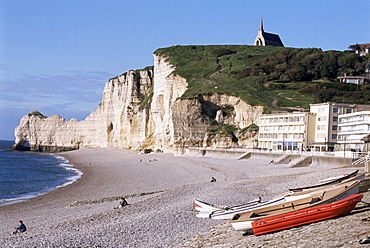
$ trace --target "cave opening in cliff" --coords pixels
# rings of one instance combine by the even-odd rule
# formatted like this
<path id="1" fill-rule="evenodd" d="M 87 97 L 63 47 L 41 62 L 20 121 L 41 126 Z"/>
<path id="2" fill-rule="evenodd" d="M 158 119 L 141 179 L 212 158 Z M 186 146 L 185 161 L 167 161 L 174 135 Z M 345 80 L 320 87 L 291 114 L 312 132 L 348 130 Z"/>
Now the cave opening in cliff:
<path id="1" fill-rule="evenodd" d="M 23 151 L 30 151 L 31 149 L 30 143 L 28 141 L 24 141 L 22 142 L 21 142 L 17 144 L 14 146 L 12 147 L 16 150 Z"/>

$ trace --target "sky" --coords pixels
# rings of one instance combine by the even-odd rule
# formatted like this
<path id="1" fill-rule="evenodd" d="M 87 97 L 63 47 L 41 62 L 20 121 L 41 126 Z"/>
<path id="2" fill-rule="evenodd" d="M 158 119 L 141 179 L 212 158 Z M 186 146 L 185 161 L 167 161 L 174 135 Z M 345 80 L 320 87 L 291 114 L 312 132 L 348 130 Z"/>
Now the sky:
<path id="1" fill-rule="evenodd" d="M 132 69 L 140 69 L 153 65 L 153 53 L 156 49 L 177 45 L 252 45 L 257 33 L 262 18 L 265 32 L 279 34 L 286 47 L 304 48 L 313 47 L 328 50 L 347 50 L 349 45 L 360 43 L 370 43 L 370 0 L 364 0 L 279 0 L 133 0 L 6 0 L 0 0 L 0 140 L 14 140 L 14 130 L 23 116 L 34 110 L 38 110 L 46 116 L 59 115 L 68 120 L 73 117 L 83 121 L 96 108 L 101 101 L 104 85 L 108 80 Z"/>

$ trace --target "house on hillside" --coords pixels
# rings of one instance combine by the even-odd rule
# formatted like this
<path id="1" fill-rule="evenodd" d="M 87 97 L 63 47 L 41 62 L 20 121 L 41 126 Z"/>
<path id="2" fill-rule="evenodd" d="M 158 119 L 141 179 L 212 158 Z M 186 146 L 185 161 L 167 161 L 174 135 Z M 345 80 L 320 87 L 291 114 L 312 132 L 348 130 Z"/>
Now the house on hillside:
<path id="1" fill-rule="evenodd" d="M 355 52 L 356 53 L 360 54 L 360 56 L 362 56 L 366 55 L 370 53 L 370 43 L 365 43 L 367 44 L 355 44 L 358 45 L 358 46 Z"/>
<path id="2" fill-rule="evenodd" d="M 261 19 L 260 23 L 260 27 L 258 31 L 258 33 L 253 44 L 255 46 L 277 46 L 284 47 L 284 46 L 279 36 L 279 35 L 265 32 L 263 28 L 263 23 Z"/>
<path id="3" fill-rule="evenodd" d="M 365 77 L 361 76 L 348 76 L 345 74 L 342 76 L 338 77 L 338 78 L 340 82 L 351 83 L 355 84 L 362 85 L 366 84 L 370 82 L 370 63 L 369 61 L 366 65 L 365 70 Z"/>
<path id="4" fill-rule="evenodd" d="M 366 83 L 367 79 L 366 77 L 356 76 L 347 76 L 345 73 L 344 76 L 342 76 L 338 77 L 338 78 L 340 82 L 351 83 L 360 85 L 364 85 Z"/>

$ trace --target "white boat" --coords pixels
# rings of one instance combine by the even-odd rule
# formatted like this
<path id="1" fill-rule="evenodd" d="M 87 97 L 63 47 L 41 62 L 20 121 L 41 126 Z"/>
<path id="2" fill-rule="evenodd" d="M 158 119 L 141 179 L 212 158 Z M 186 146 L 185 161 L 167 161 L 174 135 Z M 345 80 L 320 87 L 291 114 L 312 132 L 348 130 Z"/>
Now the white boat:
<path id="1" fill-rule="evenodd" d="M 237 206 L 229 207 L 223 209 L 219 209 L 208 211 L 200 211 L 196 216 L 196 217 L 201 218 L 222 219 L 231 219 L 235 214 L 254 209 L 270 205 L 282 203 L 286 201 L 285 197 L 281 196 L 272 200 L 264 202 L 256 202 L 252 204 L 245 204 Z"/>
<path id="2" fill-rule="evenodd" d="M 226 206 L 221 206 L 217 205 L 217 206 L 200 200 L 194 199 L 193 205 L 195 210 L 200 212 L 204 211 L 205 212 L 211 212 L 216 210 L 225 209 L 226 209 Z"/>
<path id="3" fill-rule="evenodd" d="M 203 212 L 211 212 L 221 210 L 226 210 L 231 209 L 244 207 L 248 206 L 252 206 L 257 204 L 261 202 L 261 198 L 257 198 L 244 204 L 236 206 L 231 207 L 216 205 L 212 204 L 199 200 L 195 199 L 193 203 L 194 208 L 196 211 Z"/>
<path id="4" fill-rule="evenodd" d="M 318 190 L 296 196 L 296 199 L 291 201 L 286 201 L 286 202 L 273 205 L 266 206 L 261 208 L 257 208 L 237 214 L 235 214 L 230 222 L 234 229 L 238 231 L 248 231 L 252 229 L 252 222 L 261 219 L 266 218 L 299 210 L 311 207 L 317 206 L 334 202 L 341 200 L 351 195 L 359 193 L 359 188 L 360 180 L 355 180 L 357 181 L 353 181 L 332 186 L 328 187 L 324 187 Z"/>

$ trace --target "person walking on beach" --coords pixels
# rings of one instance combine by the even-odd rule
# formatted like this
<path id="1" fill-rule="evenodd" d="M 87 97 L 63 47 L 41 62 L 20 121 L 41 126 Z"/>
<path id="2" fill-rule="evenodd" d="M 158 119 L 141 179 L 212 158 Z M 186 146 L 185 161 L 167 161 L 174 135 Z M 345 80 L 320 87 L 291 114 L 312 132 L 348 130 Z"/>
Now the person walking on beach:
<path id="1" fill-rule="evenodd" d="M 216 180 L 213 176 L 210 182 L 216 182 Z"/>
<path id="2" fill-rule="evenodd" d="M 121 208 L 127 205 L 128 205 L 128 203 L 125 198 L 122 197 L 120 200 L 119 206 L 117 207 L 114 208 L 116 209 Z"/>
<path id="3" fill-rule="evenodd" d="M 14 227 L 15 229 L 13 232 L 13 234 L 22 233 L 27 231 L 27 229 L 25 225 L 22 220 L 19 221 L 19 225 L 18 227 Z"/>

